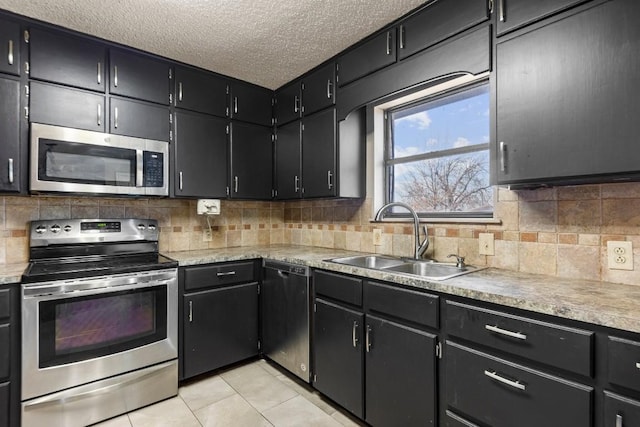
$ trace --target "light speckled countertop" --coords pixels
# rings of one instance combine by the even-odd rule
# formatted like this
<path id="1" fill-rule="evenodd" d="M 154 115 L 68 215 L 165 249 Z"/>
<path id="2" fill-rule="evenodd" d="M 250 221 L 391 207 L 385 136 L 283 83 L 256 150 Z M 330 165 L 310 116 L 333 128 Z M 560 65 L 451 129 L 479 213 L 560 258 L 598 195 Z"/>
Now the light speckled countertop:
<path id="1" fill-rule="evenodd" d="M 23 272 L 27 269 L 28 263 L 16 263 L 14 264 L 8 264 L 0 265 L 0 285 L 15 283 L 20 283 Z"/>
<path id="2" fill-rule="evenodd" d="M 432 281 L 396 273 L 348 266 L 325 261 L 331 258 L 363 254 L 354 252 L 304 246 L 274 245 L 163 253 L 183 266 L 247 259 L 263 258 L 303 265 L 385 281 L 398 283 L 413 287 L 445 293 L 561 317 L 640 333 L 640 286 L 626 285 L 595 281 L 577 280 L 515 272 L 490 268 L 473 273 L 441 281 Z"/>

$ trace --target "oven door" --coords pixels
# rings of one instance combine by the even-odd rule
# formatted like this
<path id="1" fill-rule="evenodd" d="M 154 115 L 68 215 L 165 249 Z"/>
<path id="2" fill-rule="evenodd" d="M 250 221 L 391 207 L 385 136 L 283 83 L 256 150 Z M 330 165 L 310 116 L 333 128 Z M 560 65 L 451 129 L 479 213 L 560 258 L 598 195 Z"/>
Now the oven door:
<path id="1" fill-rule="evenodd" d="M 22 288 L 22 396 L 23 400 L 120 374 L 177 358 L 177 269 L 170 269 L 114 276 L 96 277 L 71 281 L 25 284 Z"/>

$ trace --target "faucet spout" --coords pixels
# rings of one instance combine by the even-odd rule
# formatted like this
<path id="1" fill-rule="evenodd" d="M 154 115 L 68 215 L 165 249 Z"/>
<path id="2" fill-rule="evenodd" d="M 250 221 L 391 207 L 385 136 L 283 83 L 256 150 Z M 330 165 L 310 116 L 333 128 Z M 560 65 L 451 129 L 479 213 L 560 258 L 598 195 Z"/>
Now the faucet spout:
<path id="1" fill-rule="evenodd" d="M 396 206 L 401 207 L 409 211 L 413 217 L 414 227 L 414 240 L 415 246 L 414 255 L 414 259 L 421 259 L 428 248 L 429 242 L 426 225 L 423 227 L 424 233 L 424 240 L 420 242 L 419 218 L 415 210 L 405 203 L 399 202 L 392 202 L 384 205 L 378 210 L 373 221 L 381 221 L 385 213 L 392 207 Z"/>

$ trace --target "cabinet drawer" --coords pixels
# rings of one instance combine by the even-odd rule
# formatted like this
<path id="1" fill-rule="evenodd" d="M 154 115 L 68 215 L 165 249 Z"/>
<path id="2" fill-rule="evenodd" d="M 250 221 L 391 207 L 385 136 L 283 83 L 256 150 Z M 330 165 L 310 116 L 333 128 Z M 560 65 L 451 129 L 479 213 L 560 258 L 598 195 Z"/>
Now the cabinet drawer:
<path id="1" fill-rule="evenodd" d="M 400 319 L 406 320 L 430 327 L 437 328 L 439 325 L 439 297 L 421 292 L 403 289 L 397 287 L 383 284 L 367 282 L 365 289 L 365 299 L 368 310 L 393 316 Z"/>
<path id="2" fill-rule="evenodd" d="M 519 356 L 572 372 L 587 376 L 593 376 L 593 340 L 594 334 L 590 332 L 561 326 L 449 301 L 446 303 L 446 326 L 450 334 L 471 341 Z"/>
<path id="3" fill-rule="evenodd" d="M 245 282 L 251 282 L 257 280 L 253 261 L 245 262 L 216 264 L 185 268 L 184 272 L 185 286 L 185 290 L 190 290 L 227 285 Z"/>
<path id="4" fill-rule="evenodd" d="M 445 349 L 446 367 L 446 385 L 445 396 L 447 407 L 494 427 L 510 426 L 527 427 L 551 426 L 576 427 L 592 426 L 593 388 L 569 381 L 491 356 L 469 348 L 448 341 Z"/>
<path id="5" fill-rule="evenodd" d="M 640 402 L 605 391 L 604 406 L 604 427 L 627 427 L 640 425 Z"/>
<path id="6" fill-rule="evenodd" d="M 611 336 L 608 339 L 608 379 L 610 383 L 638 391 L 640 391 L 640 342 L 637 342 Z"/>
<path id="7" fill-rule="evenodd" d="M 478 427 L 477 425 L 467 420 L 453 412 L 449 410 L 446 410 L 444 424 L 445 427 Z"/>
<path id="8" fill-rule="evenodd" d="M 315 294 L 322 295 L 340 301 L 358 306 L 362 306 L 362 280 L 360 279 L 322 271 L 314 271 L 314 278 Z"/>
<path id="9" fill-rule="evenodd" d="M 11 347 L 10 334 L 10 324 L 0 324 L 0 381 L 8 378 L 9 376 Z"/>
<path id="10" fill-rule="evenodd" d="M 10 306 L 10 289 L 0 289 L 0 319 L 9 318 L 11 313 Z"/>

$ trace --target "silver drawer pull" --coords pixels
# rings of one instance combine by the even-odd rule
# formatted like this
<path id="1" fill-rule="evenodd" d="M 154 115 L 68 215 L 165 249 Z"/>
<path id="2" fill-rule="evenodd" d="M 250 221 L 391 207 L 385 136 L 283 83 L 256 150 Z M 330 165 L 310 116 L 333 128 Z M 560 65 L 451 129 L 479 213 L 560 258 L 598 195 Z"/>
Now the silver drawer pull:
<path id="1" fill-rule="evenodd" d="M 528 339 L 526 335 L 519 332 L 515 332 L 507 330 L 500 328 L 497 326 L 489 325 L 485 325 L 485 329 L 500 334 L 514 338 L 524 340 Z"/>
<path id="2" fill-rule="evenodd" d="M 8 50 L 7 61 L 9 65 L 13 65 L 14 63 L 14 45 L 13 40 L 9 40 L 8 43 Z"/>
<path id="3" fill-rule="evenodd" d="M 118 67 L 116 66 L 114 66 L 114 77 L 113 81 L 114 83 L 114 87 L 118 87 Z"/>
<path id="4" fill-rule="evenodd" d="M 232 276 L 236 274 L 236 272 L 234 271 L 231 271 L 227 272 L 219 272 L 215 275 L 217 275 L 217 277 L 228 276 Z"/>
<path id="5" fill-rule="evenodd" d="M 357 347 L 358 340 L 357 335 L 358 322 L 356 321 L 353 322 L 352 335 L 352 343 L 354 348 Z"/>
<path id="6" fill-rule="evenodd" d="M 526 386 L 518 381 L 513 381 L 503 377 L 499 375 L 494 371 L 490 371 L 486 370 L 485 369 L 484 374 L 492 379 L 523 391 L 525 390 Z"/>
<path id="7" fill-rule="evenodd" d="M 367 353 L 370 352 L 372 344 L 371 336 L 371 332 L 372 330 L 369 324 L 366 326 L 365 343 L 366 351 Z"/>
<path id="8" fill-rule="evenodd" d="M 636 363 L 636 368 L 639 369 L 640 369 L 640 362 Z"/>
<path id="9" fill-rule="evenodd" d="M 193 322 L 193 301 L 189 301 L 189 322 Z"/>
<path id="10" fill-rule="evenodd" d="M 9 158 L 8 161 L 8 179 L 10 184 L 13 184 L 14 182 L 14 160 L 13 158 Z"/>
<path id="11" fill-rule="evenodd" d="M 623 427 L 623 416 L 619 414 L 616 415 L 616 420 L 615 427 Z"/>

